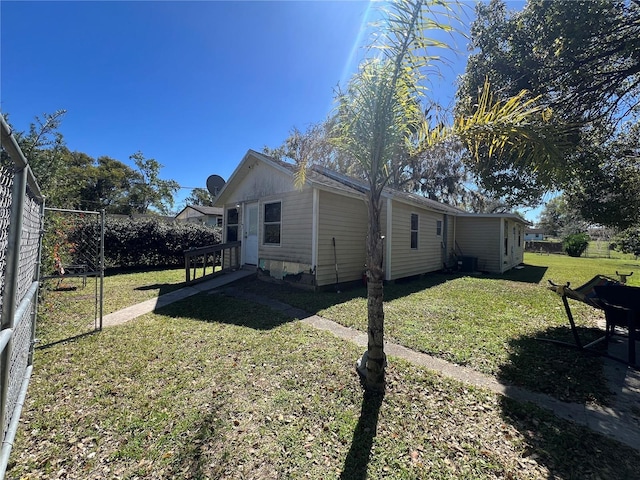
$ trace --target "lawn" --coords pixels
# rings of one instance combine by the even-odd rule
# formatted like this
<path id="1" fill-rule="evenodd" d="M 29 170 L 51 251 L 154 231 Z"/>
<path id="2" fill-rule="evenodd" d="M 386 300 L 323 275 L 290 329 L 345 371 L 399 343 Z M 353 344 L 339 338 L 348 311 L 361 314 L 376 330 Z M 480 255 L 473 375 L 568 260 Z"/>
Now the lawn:
<path id="1" fill-rule="evenodd" d="M 363 397 L 352 363 L 361 352 L 357 347 L 262 307 L 220 294 L 200 294 L 119 326 L 36 351 L 35 369 L 6 478 L 127 479 L 143 478 L 240 479 L 329 478 L 354 479 L 464 479 L 637 478 L 640 453 L 534 408 L 444 378 L 395 358 L 390 359 L 385 397 Z"/>
<path id="2" fill-rule="evenodd" d="M 99 290 L 99 279 L 88 278 L 85 286 L 80 278 L 69 277 L 59 282 L 56 278 L 45 282 L 40 294 L 38 340 L 41 345 L 45 345 L 94 331 L 94 318 L 97 318 L 98 305 L 96 301 Z M 103 287 L 104 297 L 103 313 L 104 315 L 175 290 L 184 286 L 185 276 L 184 267 L 162 270 L 130 271 L 109 271 L 105 274 Z"/>
<path id="3" fill-rule="evenodd" d="M 7 478 L 365 478 L 507 478 L 632 478 L 640 458 L 636 452 L 535 409 L 442 378 L 397 359 L 390 359 L 386 397 L 364 399 L 352 366 L 360 352 L 352 346 L 260 307 L 221 295 L 198 295 L 122 326 L 37 350 L 34 375 Z M 597 273 L 637 270 L 640 265 L 632 260 L 590 259 L 528 254 L 525 268 L 498 277 L 429 275 L 407 282 L 386 285 L 386 336 L 404 344 L 564 399 L 607 403 L 600 359 L 533 340 L 535 336 L 567 337 L 566 319 L 558 297 L 543 287 L 547 279 L 579 285 Z M 250 280 L 235 287 L 265 294 L 362 330 L 366 324 L 365 288 L 315 294 Z M 41 305 L 38 336 L 43 344 L 73 335 L 92 315 L 91 287 L 68 283 L 69 289 L 47 292 Z M 183 286 L 183 269 L 165 271 L 129 273 L 105 276 L 105 314 Z M 585 334 L 590 335 L 596 312 L 577 304 L 573 310 Z M 632 276 L 629 283 L 640 284 L 640 277 Z"/>
<path id="4" fill-rule="evenodd" d="M 546 288 L 548 278 L 563 284 L 568 282 L 577 287 L 598 274 L 615 275 L 616 271 L 640 270 L 640 262 L 626 259 L 573 258 L 557 255 L 526 254 L 524 268 L 493 276 L 472 276 L 431 274 L 406 282 L 388 284 L 385 288 L 385 337 L 411 348 L 496 376 L 503 381 L 552 395 L 562 400 L 585 402 L 593 401 L 606 404 L 609 393 L 605 383 L 601 358 L 535 340 L 539 337 L 571 341 L 572 337 L 560 297 Z M 276 285 L 248 281 L 238 287 L 270 296 L 356 329 L 366 331 L 366 290 L 361 287 L 339 293 L 332 291 L 317 293 L 301 291 Z M 599 337 L 602 333 L 596 328 L 596 321 L 603 314 L 583 304 L 571 302 L 575 319 L 585 340 Z M 640 284 L 640 274 L 630 277 L 630 284 Z"/>

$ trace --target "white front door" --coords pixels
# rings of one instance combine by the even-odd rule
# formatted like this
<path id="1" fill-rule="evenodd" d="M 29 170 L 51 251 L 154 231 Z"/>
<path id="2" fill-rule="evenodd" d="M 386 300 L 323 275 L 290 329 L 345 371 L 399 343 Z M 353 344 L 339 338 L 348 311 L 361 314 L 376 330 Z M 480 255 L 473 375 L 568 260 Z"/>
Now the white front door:
<path id="1" fill-rule="evenodd" d="M 257 265 L 258 261 L 258 203 L 254 203 L 252 204 L 247 204 L 245 208 L 245 216 L 244 247 L 244 264 Z"/>

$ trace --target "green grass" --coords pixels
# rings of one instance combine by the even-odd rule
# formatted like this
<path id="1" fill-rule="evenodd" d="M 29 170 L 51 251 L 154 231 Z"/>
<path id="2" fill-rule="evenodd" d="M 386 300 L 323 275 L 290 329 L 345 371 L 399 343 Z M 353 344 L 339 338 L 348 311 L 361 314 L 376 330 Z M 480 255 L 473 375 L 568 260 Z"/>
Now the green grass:
<path id="1" fill-rule="evenodd" d="M 570 282 L 577 287 L 599 273 L 615 276 L 615 271 L 640 270 L 640 263 L 628 260 L 577 258 L 555 255 L 525 254 L 525 268 L 511 271 L 499 276 L 466 276 L 431 274 L 409 282 L 391 283 L 385 286 L 385 337 L 411 348 L 496 376 L 504 381 L 570 401 L 606 403 L 609 394 L 604 377 L 601 358 L 536 340 L 540 337 L 571 341 L 572 337 L 560 297 L 546 288 L 548 278 L 558 283 Z M 367 320 L 365 291 L 363 287 L 340 293 L 330 292 L 312 293 L 261 282 L 246 282 L 243 287 L 275 298 L 365 332 Z M 595 327 L 601 313 L 583 304 L 571 302 L 572 311 L 585 341 L 602 335 Z M 640 284 L 640 272 L 629 279 L 631 284 Z"/>
<path id="2" fill-rule="evenodd" d="M 38 317 L 38 336 L 40 344 L 44 345 L 89 332 L 93 330 L 94 318 L 97 318 L 98 306 L 96 300 L 99 290 L 99 279 L 89 277 L 84 287 L 81 279 L 71 277 L 58 282 L 58 280 L 47 280 L 41 290 Z M 162 270 L 151 270 L 128 272 L 106 272 L 103 285 L 104 297 L 103 314 L 105 315 L 183 287 L 185 279 L 184 267 Z"/>
<path id="3" fill-rule="evenodd" d="M 610 242 L 602 240 L 591 240 L 587 249 L 585 253 L 585 257 L 598 257 L 605 258 L 622 259 L 634 261 L 637 260 L 633 254 L 623 253 L 619 251 L 609 249 Z"/>
<path id="4" fill-rule="evenodd" d="M 543 412 L 436 375 L 398 359 L 390 359 L 385 397 L 363 397 L 352 363 L 361 352 L 357 347 L 259 306 L 220 295 L 200 294 L 124 325 L 36 351 L 34 371 L 7 477 L 25 479 L 48 478 L 192 478 L 266 479 L 270 478 L 415 479 L 462 479 L 635 478 L 640 453 Z"/>

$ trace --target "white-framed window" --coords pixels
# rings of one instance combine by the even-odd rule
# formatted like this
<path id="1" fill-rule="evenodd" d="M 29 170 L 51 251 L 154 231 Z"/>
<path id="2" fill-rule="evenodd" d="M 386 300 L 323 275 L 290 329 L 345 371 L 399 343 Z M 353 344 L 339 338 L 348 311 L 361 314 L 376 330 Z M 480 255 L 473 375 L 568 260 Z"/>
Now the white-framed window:
<path id="1" fill-rule="evenodd" d="M 437 236 L 441 236 L 442 234 L 442 222 L 441 220 L 437 220 L 436 223 L 436 234 Z"/>
<path id="2" fill-rule="evenodd" d="M 263 243 L 266 245 L 280 245 L 281 241 L 281 213 L 282 209 L 281 202 L 277 201 L 264 204 L 263 230 L 264 234 Z"/>
<path id="3" fill-rule="evenodd" d="M 227 212 L 227 227 L 226 242 L 234 242 L 238 240 L 238 227 L 239 221 L 238 208 L 228 208 L 226 214 Z"/>
<path id="4" fill-rule="evenodd" d="M 410 229 L 411 227 L 410 236 L 410 243 L 411 249 L 418 249 L 419 224 L 419 218 L 418 214 L 412 213 L 410 217 Z"/>

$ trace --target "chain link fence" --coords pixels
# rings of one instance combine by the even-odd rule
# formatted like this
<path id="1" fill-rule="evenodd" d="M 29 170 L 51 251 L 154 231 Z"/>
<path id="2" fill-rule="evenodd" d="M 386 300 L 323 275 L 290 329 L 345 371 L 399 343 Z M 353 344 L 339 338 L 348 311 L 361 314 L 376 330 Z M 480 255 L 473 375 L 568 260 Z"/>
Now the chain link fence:
<path id="1" fill-rule="evenodd" d="M 44 213 L 44 201 L 36 181 L 24 156 L 4 119 L 0 115 L 2 146 L 2 162 L 0 166 L 0 306 L 2 314 L 0 336 L 0 426 L 2 430 L 2 447 L 0 453 L 0 479 L 4 477 L 32 371 L 35 326 L 37 309 L 42 221 Z"/>
<path id="2" fill-rule="evenodd" d="M 104 212 L 46 208 L 44 219 L 44 234 L 42 248 L 41 273 L 41 301 L 39 317 L 39 341 L 42 348 L 101 330 L 103 313 L 104 249 L 104 240 L 105 218 Z M 61 316 L 55 311 L 57 300 L 64 298 L 73 301 L 74 309 Z M 87 319 L 93 315 L 93 324 L 89 325 Z"/>

